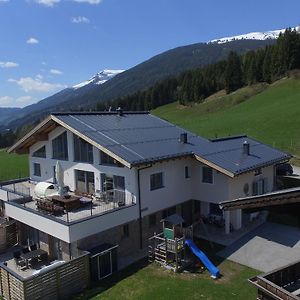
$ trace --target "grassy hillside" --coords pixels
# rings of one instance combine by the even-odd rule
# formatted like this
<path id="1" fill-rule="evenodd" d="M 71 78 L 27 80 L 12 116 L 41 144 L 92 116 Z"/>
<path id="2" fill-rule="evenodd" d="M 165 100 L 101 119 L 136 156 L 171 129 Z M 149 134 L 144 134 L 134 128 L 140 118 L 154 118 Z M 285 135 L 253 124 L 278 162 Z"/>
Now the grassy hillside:
<path id="1" fill-rule="evenodd" d="M 300 151 L 300 79 L 295 77 L 283 79 L 269 86 L 263 85 L 258 85 L 241 89 L 227 96 L 221 92 L 211 97 L 201 104 L 196 104 L 192 107 L 184 107 L 174 103 L 158 108 L 153 111 L 154 114 L 198 134 L 209 138 L 240 134 L 246 134 L 286 151 L 299 155 Z"/>
<path id="2" fill-rule="evenodd" d="M 10 179 L 26 177 L 29 174 L 28 169 L 28 156 L 26 155 L 8 154 L 4 149 L 0 150 L 0 182 L 3 181 Z"/>

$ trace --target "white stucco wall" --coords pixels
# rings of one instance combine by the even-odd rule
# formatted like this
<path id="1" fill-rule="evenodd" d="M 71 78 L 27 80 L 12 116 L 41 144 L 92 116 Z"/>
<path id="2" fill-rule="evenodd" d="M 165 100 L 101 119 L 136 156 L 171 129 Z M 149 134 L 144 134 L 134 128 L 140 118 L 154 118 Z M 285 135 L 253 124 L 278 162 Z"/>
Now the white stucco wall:
<path id="1" fill-rule="evenodd" d="M 243 174 L 231 179 L 230 177 L 229 182 L 229 198 L 228 200 L 234 199 L 242 197 L 251 196 L 253 193 L 252 186 L 253 182 L 260 180 L 258 179 L 263 179 L 267 178 L 268 186 L 267 192 L 268 191 L 269 192 L 273 191 L 274 187 L 274 167 L 272 166 L 267 166 L 269 167 L 262 168 L 261 171 L 262 171 L 260 175 L 255 176 L 255 172 L 251 172 Z M 249 184 L 249 191 L 246 195 L 244 192 L 244 188 L 245 184 Z"/>
<path id="2" fill-rule="evenodd" d="M 213 169 L 213 184 L 207 183 L 202 183 L 202 167 L 206 165 L 194 160 L 192 171 L 192 176 L 193 181 L 192 194 L 193 199 L 200 200 L 206 202 L 214 203 L 218 203 L 227 199 L 229 194 L 228 181 L 229 177 Z"/>
<path id="3" fill-rule="evenodd" d="M 154 164 L 151 168 L 145 169 L 140 171 L 141 205 L 143 216 L 148 215 L 155 212 L 184 202 L 188 200 L 192 199 L 192 178 L 185 178 L 185 166 L 191 166 L 192 161 L 191 158 L 172 160 Z M 156 190 L 150 190 L 150 174 L 163 172 L 163 181 L 164 187 Z"/>

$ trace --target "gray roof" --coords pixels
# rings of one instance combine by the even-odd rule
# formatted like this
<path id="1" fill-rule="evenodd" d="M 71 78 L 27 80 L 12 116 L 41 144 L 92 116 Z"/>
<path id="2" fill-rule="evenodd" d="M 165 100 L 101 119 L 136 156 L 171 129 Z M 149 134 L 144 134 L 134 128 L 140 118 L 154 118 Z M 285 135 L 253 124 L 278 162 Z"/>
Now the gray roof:
<path id="1" fill-rule="evenodd" d="M 146 112 L 125 112 L 121 115 L 115 112 L 108 113 L 53 113 L 56 118 L 121 158 L 133 166 L 163 160 L 169 158 L 187 156 L 196 156 L 233 174 L 237 175 L 254 169 L 286 160 L 290 158 L 290 154 L 283 152 L 250 138 L 246 136 L 231 137 L 227 138 L 212 140 L 205 139 Z M 250 155 L 243 154 L 243 144 L 246 140 L 250 145 Z M 184 144 L 179 141 L 180 133 L 187 133 L 187 137 L 188 143 Z"/>

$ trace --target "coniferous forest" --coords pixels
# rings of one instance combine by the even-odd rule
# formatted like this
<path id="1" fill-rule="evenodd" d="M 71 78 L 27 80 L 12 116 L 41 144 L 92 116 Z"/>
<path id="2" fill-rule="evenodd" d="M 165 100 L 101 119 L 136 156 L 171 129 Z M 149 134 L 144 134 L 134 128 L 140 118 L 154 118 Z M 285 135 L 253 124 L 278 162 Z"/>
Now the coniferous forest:
<path id="1" fill-rule="evenodd" d="M 190 103 L 201 102 L 207 97 L 221 90 L 225 90 L 229 93 L 247 85 L 251 85 L 260 82 L 264 82 L 271 83 L 287 75 L 288 71 L 295 69 L 300 69 L 300 34 L 293 30 L 287 29 L 284 34 L 280 35 L 275 44 L 266 46 L 255 51 L 250 51 L 242 55 L 232 52 L 228 55 L 227 59 L 208 66 L 203 68 L 185 72 L 176 77 L 172 77 L 157 83 L 149 89 L 110 101 L 98 103 L 95 110 L 104 110 L 113 109 L 120 107 L 125 110 L 150 110 L 162 105 L 177 101 L 181 104 L 186 105 Z"/>

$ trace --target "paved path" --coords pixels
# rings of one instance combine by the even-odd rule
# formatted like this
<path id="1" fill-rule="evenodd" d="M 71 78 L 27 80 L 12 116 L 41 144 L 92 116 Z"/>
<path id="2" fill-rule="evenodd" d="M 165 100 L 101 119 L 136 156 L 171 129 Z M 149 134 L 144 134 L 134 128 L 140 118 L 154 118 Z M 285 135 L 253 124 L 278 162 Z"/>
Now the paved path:
<path id="1" fill-rule="evenodd" d="M 280 267 L 282 267 L 288 264 L 300 261 L 300 230 L 294 227 L 267 222 L 256 229 L 239 240 L 218 253 L 220 256 L 236 262 L 253 268 L 263 272 L 268 272 Z"/>

